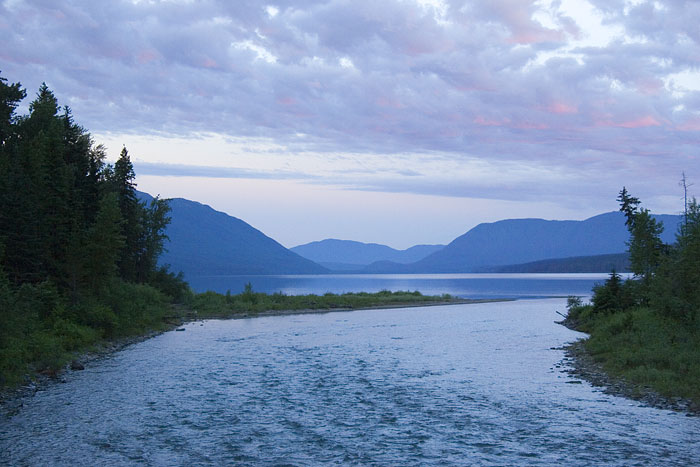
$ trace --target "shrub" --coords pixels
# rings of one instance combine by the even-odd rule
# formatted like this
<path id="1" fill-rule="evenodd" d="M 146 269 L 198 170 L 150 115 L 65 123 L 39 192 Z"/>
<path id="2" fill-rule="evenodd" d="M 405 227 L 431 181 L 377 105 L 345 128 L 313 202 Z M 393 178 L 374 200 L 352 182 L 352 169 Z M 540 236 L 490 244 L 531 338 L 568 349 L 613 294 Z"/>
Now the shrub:
<path id="1" fill-rule="evenodd" d="M 175 303 L 184 303 L 191 299 L 192 292 L 188 284 L 184 279 L 184 276 L 182 272 L 175 274 L 169 271 L 167 266 L 162 266 L 152 273 L 148 283 L 171 298 Z"/>
<path id="2" fill-rule="evenodd" d="M 632 280 L 623 281 L 620 275 L 613 270 L 604 284 L 594 286 L 593 291 L 592 304 L 595 312 L 609 312 L 626 310 L 636 305 L 637 301 L 635 295 L 638 290 L 637 282 Z"/>

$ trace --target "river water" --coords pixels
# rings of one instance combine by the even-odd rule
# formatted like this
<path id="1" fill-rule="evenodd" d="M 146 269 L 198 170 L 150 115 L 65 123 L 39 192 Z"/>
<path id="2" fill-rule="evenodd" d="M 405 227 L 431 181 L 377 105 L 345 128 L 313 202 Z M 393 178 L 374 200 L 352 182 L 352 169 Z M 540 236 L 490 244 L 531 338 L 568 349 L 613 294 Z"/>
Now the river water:
<path id="1" fill-rule="evenodd" d="M 279 292 L 290 295 L 355 292 L 360 291 L 368 292 L 417 290 L 427 295 L 449 294 L 465 298 L 538 298 L 573 295 L 589 296 L 594 285 L 605 281 L 610 275 L 595 273 L 582 274 L 500 273 L 498 274 L 346 274 L 300 275 L 202 276 L 188 278 L 191 287 L 200 293 L 209 290 L 221 293 L 229 291 L 234 294 L 242 292 L 246 284 L 250 283 L 254 291 L 269 293 Z"/>
<path id="2" fill-rule="evenodd" d="M 582 336 L 554 323 L 566 300 L 549 298 L 496 303 L 204 321 L 187 324 L 184 332 L 169 332 L 130 347 L 80 371 L 67 374 L 65 384 L 55 384 L 29 398 L 19 412 L 0 421 L 0 459 L 11 465 L 378 465 L 696 465 L 700 451 L 700 418 L 642 406 L 633 401 L 608 395 L 563 373 L 563 351 L 555 349 Z"/>

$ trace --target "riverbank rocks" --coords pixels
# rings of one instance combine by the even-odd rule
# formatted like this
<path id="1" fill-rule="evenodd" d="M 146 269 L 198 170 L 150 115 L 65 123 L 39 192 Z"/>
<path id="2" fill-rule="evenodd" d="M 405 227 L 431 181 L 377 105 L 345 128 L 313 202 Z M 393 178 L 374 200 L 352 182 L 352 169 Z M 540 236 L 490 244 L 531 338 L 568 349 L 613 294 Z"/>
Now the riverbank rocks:
<path id="1" fill-rule="evenodd" d="M 700 416 L 700 407 L 692 401 L 677 397 L 666 397 L 646 387 L 640 387 L 621 378 L 612 376 L 604 371 L 602 364 L 596 362 L 586 348 L 584 340 L 579 340 L 565 346 L 563 350 L 565 351 L 564 366 L 568 367 L 565 372 L 572 376 L 586 381 L 596 387 L 600 387 L 604 393 L 615 396 L 622 397 L 638 401 L 647 406 L 663 409 L 684 412 L 691 416 Z"/>
<path id="2" fill-rule="evenodd" d="M 80 362 L 77 360 L 73 360 L 70 364 L 70 369 L 74 371 L 80 371 L 85 369 L 84 365 Z"/>

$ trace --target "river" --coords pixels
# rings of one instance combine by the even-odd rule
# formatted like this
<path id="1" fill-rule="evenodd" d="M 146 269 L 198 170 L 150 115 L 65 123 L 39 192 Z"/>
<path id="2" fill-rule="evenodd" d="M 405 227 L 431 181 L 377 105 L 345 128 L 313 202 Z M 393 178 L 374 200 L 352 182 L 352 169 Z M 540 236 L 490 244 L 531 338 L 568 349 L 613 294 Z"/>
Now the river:
<path id="1" fill-rule="evenodd" d="M 240 293 L 249 282 L 254 291 L 269 293 L 279 292 L 290 295 L 355 292 L 360 291 L 367 292 L 417 290 L 425 294 L 434 295 L 449 294 L 464 298 L 538 298 L 573 295 L 590 296 L 592 287 L 608 278 L 608 274 L 595 273 L 581 274 L 577 273 L 564 274 L 520 273 L 477 274 L 346 274 L 300 275 L 200 276 L 187 278 L 194 291 L 203 292 L 209 290 L 221 293 Z"/>
<path id="2" fill-rule="evenodd" d="M 65 383 L 51 385 L 26 400 L 19 412 L 0 421 L 0 459 L 11 465 L 583 465 L 695 465 L 700 454 L 700 418 L 643 406 L 631 400 L 608 395 L 566 374 L 562 345 L 583 336 L 554 323 L 565 306 L 565 298 L 547 298 L 507 302 L 206 321 L 186 324 L 184 332 L 168 332 L 120 351 L 80 371 L 66 374 Z"/>

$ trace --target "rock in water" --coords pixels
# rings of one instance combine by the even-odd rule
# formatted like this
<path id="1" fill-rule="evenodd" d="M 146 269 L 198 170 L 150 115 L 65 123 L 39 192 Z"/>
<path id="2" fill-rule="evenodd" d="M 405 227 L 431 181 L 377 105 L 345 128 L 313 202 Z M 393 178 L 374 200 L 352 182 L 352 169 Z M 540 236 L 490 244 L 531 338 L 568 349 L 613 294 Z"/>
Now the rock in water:
<path id="1" fill-rule="evenodd" d="M 77 371 L 79 370 L 83 370 L 85 369 L 83 364 L 76 360 L 73 360 L 70 365 L 71 370 Z"/>

